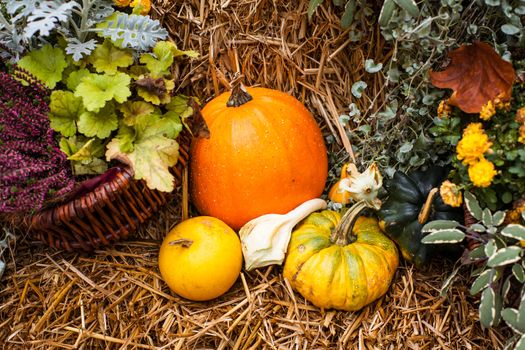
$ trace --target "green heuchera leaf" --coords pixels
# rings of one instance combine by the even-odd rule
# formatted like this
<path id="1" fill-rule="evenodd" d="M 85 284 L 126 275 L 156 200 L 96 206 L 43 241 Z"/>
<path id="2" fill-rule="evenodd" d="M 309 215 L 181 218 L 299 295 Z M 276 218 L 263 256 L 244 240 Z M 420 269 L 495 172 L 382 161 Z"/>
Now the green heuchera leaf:
<path id="1" fill-rule="evenodd" d="M 80 147 L 75 153 L 68 157 L 69 160 L 76 161 L 86 161 L 91 160 L 94 158 L 103 157 L 105 148 L 101 140 L 97 138 L 91 138 Z M 76 145 L 77 147 L 80 145 Z"/>
<path id="2" fill-rule="evenodd" d="M 77 70 L 71 72 L 68 76 L 66 80 L 66 84 L 69 90 L 74 91 L 80 83 L 84 77 L 88 76 L 90 73 L 88 69 L 84 68 Z"/>
<path id="3" fill-rule="evenodd" d="M 82 104 L 82 100 L 69 91 L 56 90 L 52 92 L 50 99 L 50 109 L 49 118 L 51 127 L 56 131 L 60 132 L 62 135 L 67 137 L 72 136 L 77 132 L 77 126 L 76 124 L 79 117 L 85 110 Z"/>
<path id="4" fill-rule="evenodd" d="M 109 137 L 112 131 L 116 130 L 118 127 L 118 118 L 113 104 L 109 103 L 103 108 L 97 112 L 86 111 L 80 115 L 78 123 L 78 131 L 89 137 L 93 137 L 95 136 L 102 139 Z"/>
<path id="5" fill-rule="evenodd" d="M 95 68 L 97 72 L 113 75 L 118 71 L 118 68 L 123 68 L 128 67 L 133 64 L 133 58 L 131 50 L 127 49 L 121 49 L 113 45 L 110 40 L 105 40 L 103 44 L 97 46 L 97 47 L 89 57 L 89 61 Z"/>
<path id="6" fill-rule="evenodd" d="M 89 139 L 80 135 L 67 138 L 62 138 L 60 141 L 60 149 L 67 155 L 69 160 L 72 162 L 74 173 L 76 175 L 87 175 L 100 174 L 106 171 L 108 167 L 106 162 L 98 157 L 104 156 L 105 147 L 101 140 L 95 138 Z"/>
<path id="7" fill-rule="evenodd" d="M 172 111 L 178 114 L 182 120 L 192 115 L 193 113 L 193 108 L 188 105 L 189 97 L 182 95 L 178 95 L 173 97 L 170 103 L 165 106 L 167 110 Z"/>
<path id="8" fill-rule="evenodd" d="M 117 159 L 133 167 L 136 179 L 144 179 L 149 188 L 167 192 L 173 191 L 174 187 L 174 178 L 168 169 L 177 163 L 179 152 L 179 147 L 176 141 L 165 136 L 169 131 L 165 130 L 166 125 L 162 118 L 154 115 L 148 117 L 144 117 L 137 123 L 136 130 L 137 132 L 133 141 L 133 151 L 128 153 L 122 152 L 121 145 L 127 143 L 132 136 L 129 130 L 123 135 L 121 133 L 110 142 L 107 147 L 106 158 L 108 160 Z"/>
<path id="9" fill-rule="evenodd" d="M 29 72 L 44 83 L 48 87 L 51 89 L 55 88 L 56 84 L 62 79 L 62 73 L 67 66 L 66 58 L 64 52 L 59 48 L 54 48 L 48 44 L 38 50 L 30 51 L 28 54 L 18 61 L 18 65 Z"/>
<path id="10" fill-rule="evenodd" d="M 124 119 L 124 123 L 129 126 L 133 126 L 137 117 L 145 116 L 151 114 L 155 111 L 155 107 L 151 104 L 143 101 L 138 101 L 130 102 L 132 101 L 127 101 L 118 108 L 123 113 Z"/>
<path id="11" fill-rule="evenodd" d="M 169 69 L 173 62 L 174 58 L 174 50 L 178 50 L 174 43 L 166 41 L 158 41 L 153 50 L 153 54 L 148 53 L 143 54 L 140 58 L 140 62 L 146 66 L 150 72 L 151 76 L 155 78 L 161 77 L 170 73 Z"/>
<path id="12" fill-rule="evenodd" d="M 120 103 L 124 103 L 131 94 L 129 86 L 132 79 L 126 74 L 119 72 L 117 72 L 114 76 L 109 75 L 91 74 L 83 78 L 75 91 L 75 96 L 82 98 L 84 105 L 88 111 L 96 112 L 106 105 L 107 102 L 113 99 Z"/>

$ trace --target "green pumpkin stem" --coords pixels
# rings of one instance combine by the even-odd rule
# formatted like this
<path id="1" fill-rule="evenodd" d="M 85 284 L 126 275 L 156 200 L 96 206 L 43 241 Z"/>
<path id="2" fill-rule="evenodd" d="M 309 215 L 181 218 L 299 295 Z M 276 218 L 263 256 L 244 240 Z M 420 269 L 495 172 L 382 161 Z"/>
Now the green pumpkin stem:
<path id="1" fill-rule="evenodd" d="M 418 216 L 418 222 L 422 225 L 423 225 L 428 221 L 430 214 L 434 197 L 438 191 L 438 188 L 434 188 L 429 192 L 424 205 Z"/>
<path id="2" fill-rule="evenodd" d="M 331 242 L 341 246 L 344 246 L 355 241 L 357 237 L 351 234 L 353 226 L 360 213 L 364 210 L 370 206 L 364 201 L 359 201 L 350 208 L 343 216 L 340 221 L 338 225 L 334 230 L 331 237 Z"/>
<path id="3" fill-rule="evenodd" d="M 233 87 L 231 95 L 227 102 L 227 107 L 239 107 L 252 100 L 253 98 L 247 91 L 243 84 L 239 82 L 238 84 L 237 84 Z"/>

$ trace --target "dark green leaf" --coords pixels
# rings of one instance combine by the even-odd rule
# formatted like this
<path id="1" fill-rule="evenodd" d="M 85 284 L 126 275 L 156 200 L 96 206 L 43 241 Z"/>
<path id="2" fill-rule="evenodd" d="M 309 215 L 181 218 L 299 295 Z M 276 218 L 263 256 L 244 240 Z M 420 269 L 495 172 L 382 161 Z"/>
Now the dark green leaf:
<path id="1" fill-rule="evenodd" d="M 472 250 L 469 254 L 469 258 L 473 260 L 477 260 L 482 259 L 487 257 L 485 253 L 485 250 L 483 245 L 480 245 L 480 246 Z"/>
<path id="2" fill-rule="evenodd" d="M 342 16 L 341 21 L 341 26 L 344 28 L 348 28 L 352 23 L 353 22 L 356 9 L 356 0 L 348 0 L 345 7 L 345 10 Z"/>
<path id="3" fill-rule="evenodd" d="M 492 216 L 491 211 L 487 208 L 485 208 L 482 213 L 482 220 L 484 225 L 487 226 L 492 226 L 493 224 Z"/>
<path id="4" fill-rule="evenodd" d="M 310 2 L 308 8 L 308 18 L 311 19 L 313 15 L 317 8 L 318 7 L 322 4 L 324 0 L 310 0 Z"/>

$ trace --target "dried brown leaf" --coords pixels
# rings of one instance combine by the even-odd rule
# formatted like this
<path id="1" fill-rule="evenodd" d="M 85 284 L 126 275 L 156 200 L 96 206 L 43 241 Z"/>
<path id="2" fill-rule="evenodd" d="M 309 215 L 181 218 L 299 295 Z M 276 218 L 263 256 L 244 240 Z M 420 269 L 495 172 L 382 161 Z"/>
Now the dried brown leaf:
<path id="1" fill-rule="evenodd" d="M 454 105 L 458 107 L 467 113 L 479 113 L 483 105 L 499 96 L 501 100 L 509 100 L 511 89 L 516 76 L 512 64 L 502 59 L 489 44 L 479 42 L 475 42 L 471 45 L 464 45 L 448 54 L 452 61 L 445 70 L 440 72 L 431 72 L 430 75 L 432 84 L 440 88 L 449 88 L 455 91 L 449 99 L 449 104 Z"/>

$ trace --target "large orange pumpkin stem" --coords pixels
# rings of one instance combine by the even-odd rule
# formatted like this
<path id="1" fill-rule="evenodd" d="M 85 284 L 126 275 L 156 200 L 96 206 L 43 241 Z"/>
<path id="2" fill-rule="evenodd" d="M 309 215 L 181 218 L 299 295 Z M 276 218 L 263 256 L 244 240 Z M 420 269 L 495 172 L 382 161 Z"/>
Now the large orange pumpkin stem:
<path id="1" fill-rule="evenodd" d="M 247 91 L 243 84 L 239 82 L 238 84 L 233 87 L 231 95 L 228 101 L 227 102 L 227 107 L 238 107 L 252 100 L 253 98 Z"/>
<path id="2" fill-rule="evenodd" d="M 356 237 L 351 234 L 352 229 L 354 224 L 360 213 L 368 207 L 367 203 L 364 201 L 360 201 L 355 204 L 344 214 L 336 228 L 334 230 L 331 237 L 331 242 L 341 246 L 344 246 L 355 241 Z"/>

